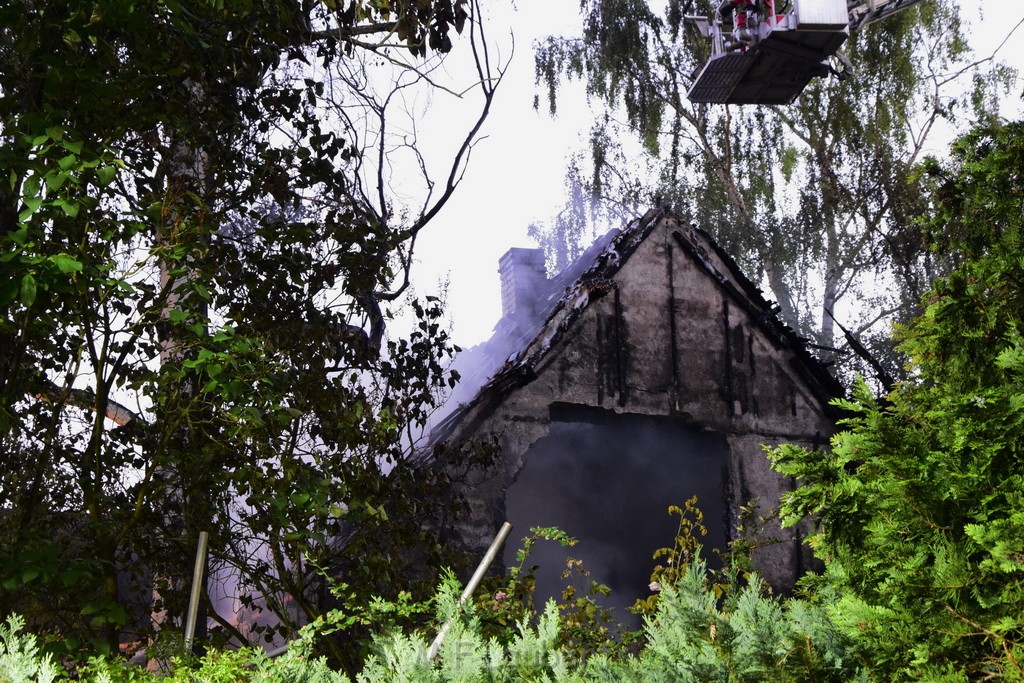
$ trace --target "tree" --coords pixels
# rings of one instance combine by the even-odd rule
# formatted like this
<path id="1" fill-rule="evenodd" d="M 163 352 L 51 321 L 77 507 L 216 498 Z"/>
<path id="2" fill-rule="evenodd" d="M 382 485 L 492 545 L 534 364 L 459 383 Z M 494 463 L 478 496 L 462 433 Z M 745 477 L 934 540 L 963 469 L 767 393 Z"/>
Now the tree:
<path id="1" fill-rule="evenodd" d="M 386 321 L 407 297 L 414 240 L 453 194 L 501 76 L 490 61 L 475 3 L 463 0 L 377 2 L 320 0 L 236 0 L 181 3 L 170 0 L 23 0 L 0 7 L 0 169 L 0 307 L 0 441 L 0 611 L 24 610 L 35 622 L 112 649 L 143 643 L 152 633 L 149 612 L 165 610 L 164 628 L 180 617 L 198 531 L 212 531 L 210 572 L 272 612 L 287 631 L 323 608 L 322 567 L 342 576 L 355 597 L 406 586 L 409 566 L 441 552 L 423 528 L 450 475 L 413 463 L 409 438 L 450 380 L 441 364 L 451 349 L 436 298 L 410 302 L 416 327 L 404 336 L 386 334 Z M 479 118 L 455 148 L 439 183 L 415 153 L 415 135 L 390 133 L 399 93 L 434 80 L 440 57 L 452 47 L 452 31 L 466 31 L 478 71 Z M 388 191 L 395 151 L 412 150 L 424 187 L 420 206 L 398 204 Z M 226 637 L 256 638 L 221 613 L 209 592 L 204 600 Z"/>
<path id="2" fill-rule="evenodd" d="M 954 252 L 959 264 L 924 296 L 924 313 L 901 331 L 902 349 L 910 358 L 910 378 L 880 403 L 861 382 L 851 400 L 840 404 L 851 412 L 829 454 L 787 446 L 773 452 L 776 470 L 797 478 L 798 488 L 784 500 L 783 513 L 790 522 L 812 516 L 820 527 L 809 541 L 828 567 L 819 582 L 842 594 L 836 619 L 867 646 L 867 655 L 881 679 L 978 680 L 996 678 L 1019 680 L 1024 674 L 1024 457 L 1019 433 L 1024 423 L 1024 226 L 1020 174 L 1024 158 L 1024 123 L 981 127 L 956 143 L 949 166 L 930 160 L 924 167 L 924 181 L 933 190 L 924 229 L 937 249 Z"/>
<path id="3" fill-rule="evenodd" d="M 792 106 L 748 107 L 694 104 L 685 97 L 693 77 L 709 56 L 710 44 L 683 15 L 712 6 L 669 0 L 661 13 L 644 0 L 581 0 L 584 25 L 582 37 L 552 37 L 537 48 L 537 80 L 547 89 L 549 108 L 555 114 L 560 84 L 577 78 L 586 84 L 588 97 L 601 105 L 591 136 L 592 191 L 625 207 L 655 203 L 671 205 L 692 217 L 730 252 L 755 281 L 766 281 L 785 321 L 826 351 L 839 345 L 833 314 L 860 336 L 873 336 L 876 351 L 885 346 L 890 319 L 907 319 L 930 279 L 942 269 L 942 258 L 928 250 L 912 218 L 922 206 L 921 188 L 910 175 L 938 122 L 988 116 L 1000 83 L 1012 74 L 1003 69 L 991 79 L 969 60 L 956 2 L 928 2 L 890 17 L 851 36 L 842 48 L 854 66 L 852 79 L 816 79 Z M 969 94 L 958 95 L 959 75 L 977 74 L 973 112 Z"/>
<path id="4" fill-rule="evenodd" d="M 591 192 L 579 164 L 574 159 L 566 170 L 566 202 L 562 210 L 549 221 L 539 221 L 528 226 L 528 236 L 536 241 L 545 254 L 548 271 L 553 274 L 562 270 L 583 253 L 600 235 L 602 228 L 618 227 L 616 220 L 602 203 L 600 199 Z"/>

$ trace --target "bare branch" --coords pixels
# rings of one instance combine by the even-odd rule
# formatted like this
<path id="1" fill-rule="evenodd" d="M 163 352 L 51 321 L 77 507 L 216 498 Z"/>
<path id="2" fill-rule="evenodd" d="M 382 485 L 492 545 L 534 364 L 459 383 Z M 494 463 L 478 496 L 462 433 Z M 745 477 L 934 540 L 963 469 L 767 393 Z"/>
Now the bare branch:
<path id="1" fill-rule="evenodd" d="M 464 176 L 467 162 L 474 146 L 479 140 L 478 135 L 490 112 L 496 90 L 502 81 L 512 58 L 512 54 L 504 65 L 498 68 L 496 77 L 492 68 L 478 1 L 473 0 L 473 17 L 470 22 L 470 38 L 478 79 L 478 84 L 484 100 L 481 110 L 474 124 L 463 140 L 451 163 L 449 173 L 443 191 L 433 205 L 427 208 L 408 230 L 413 241 L 419 232 L 436 216 L 447 203 Z M 409 286 L 409 272 L 413 249 L 409 249 L 406 254 L 403 282 L 398 288 L 389 292 L 376 292 L 377 301 L 392 301 L 398 298 Z"/>
<path id="2" fill-rule="evenodd" d="M 145 419 L 122 404 L 111 399 L 101 402 L 97 401 L 96 392 L 90 389 L 60 388 L 50 380 L 42 379 L 43 390 L 38 390 L 33 394 L 35 398 L 53 405 L 67 404 L 85 410 L 92 411 L 122 427 L 134 422 L 146 423 Z"/>
<path id="3" fill-rule="evenodd" d="M 979 66 L 988 62 L 994 61 L 996 55 L 1006 44 L 1012 36 L 1024 23 L 1023 17 L 1007 34 L 1002 41 L 991 54 L 983 58 L 970 63 L 938 83 L 941 87 L 951 82 L 956 80 L 965 73 L 974 69 Z"/>
<path id="4" fill-rule="evenodd" d="M 328 40 L 332 39 L 345 41 L 353 36 L 366 35 L 372 35 L 382 33 L 391 34 L 395 32 L 397 28 L 397 22 L 376 22 L 376 23 L 361 25 L 343 29 L 339 27 L 334 29 L 329 30 L 313 31 L 309 34 L 309 38 L 314 41 Z"/>

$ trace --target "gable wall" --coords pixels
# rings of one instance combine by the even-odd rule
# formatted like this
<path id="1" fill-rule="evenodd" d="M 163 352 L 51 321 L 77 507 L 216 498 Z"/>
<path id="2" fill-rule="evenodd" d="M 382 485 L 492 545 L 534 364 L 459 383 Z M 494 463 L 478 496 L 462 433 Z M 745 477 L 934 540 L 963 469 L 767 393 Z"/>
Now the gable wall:
<path id="1" fill-rule="evenodd" d="M 760 444 L 790 442 L 814 445 L 826 442 L 831 426 L 816 398 L 805 386 L 791 364 L 792 350 L 777 348 L 744 309 L 708 273 L 673 233 L 700 245 L 700 239 L 676 221 L 663 219 L 609 282 L 592 288 L 586 308 L 534 367 L 537 378 L 512 392 L 472 430 L 477 435 L 495 433 L 504 453 L 497 476 L 481 477 L 470 496 L 475 509 L 475 522 L 461 532 L 470 545 L 486 546 L 497 525 L 504 519 L 503 496 L 523 467 L 531 445 L 548 434 L 554 405 L 588 406 L 618 413 L 677 417 L 681 422 L 724 435 L 729 445 L 728 484 L 732 519 L 738 515 L 738 506 L 757 498 L 763 511 L 776 505 L 780 492 L 790 486 L 771 470 Z M 756 559 L 763 574 L 777 588 L 786 589 L 808 558 L 802 555 L 794 532 L 771 527 L 765 534 L 787 541 L 764 548 Z M 724 263 L 705 252 L 702 257 L 721 274 L 729 273 Z"/>

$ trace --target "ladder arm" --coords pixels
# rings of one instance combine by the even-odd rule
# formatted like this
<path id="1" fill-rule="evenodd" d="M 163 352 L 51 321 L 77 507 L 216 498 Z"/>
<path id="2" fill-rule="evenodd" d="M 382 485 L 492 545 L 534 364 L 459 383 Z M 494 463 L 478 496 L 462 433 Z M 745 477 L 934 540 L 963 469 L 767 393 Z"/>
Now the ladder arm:
<path id="1" fill-rule="evenodd" d="M 850 18 L 849 28 L 852 33 L 870 24 L 916 5 L 923 0 L 849 0 L 848 7 Z"/>

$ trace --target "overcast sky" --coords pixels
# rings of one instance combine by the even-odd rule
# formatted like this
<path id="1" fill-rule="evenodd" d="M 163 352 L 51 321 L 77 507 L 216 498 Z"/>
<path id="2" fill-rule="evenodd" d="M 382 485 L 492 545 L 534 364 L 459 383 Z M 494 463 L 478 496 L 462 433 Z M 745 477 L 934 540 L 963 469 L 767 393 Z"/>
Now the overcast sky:
<path id="1" fill-rule="evenodd" d="M 466 176 L 450 203 L 422 235 L 417 246 L 414 280 L 418 295 L 437 293 L 439 282 L 448 281 L 447 300 L 455 342 L 469 347 L 487 338 L 501 314 L 497 260 L 509 247 L 535 246 L 526 235 L 529 223 L 549 218 L 562 206 L 564 170 L 569 155 L 583 145 L 593 119 L 582 88 L 568 90 L 558 117 L 552 121 L 544 107 L 534 112 L 533 41 L 551 34 L 576 35 L 581 30 L 577 0 L 495 0 L 489 0 L 492 15 L 487 28 L 497 57 L 508 60 L 513 34 L 516 48 L 483 133 L 487 136 L 474 150 Z M 970 40 L 980 54 L 988 54 L 1024 16 L 1024 5 L 1001 0 L 980 21 L 975 3 L 963 3 L 963 17 L 975 23 Z M 452 139 L 464 131 L 473 109 L 436 98 L 422 126 L 420 139 L 429 139 L 428 153 L 443 159 Z M 1024 69 L 1024 28 L 1019 28 L 999 54 L 1003 60 Z M 1021 100 L 1012 102 L 1019 116 Z M 456 53 L 465 45 L 456 43 Z"/>

